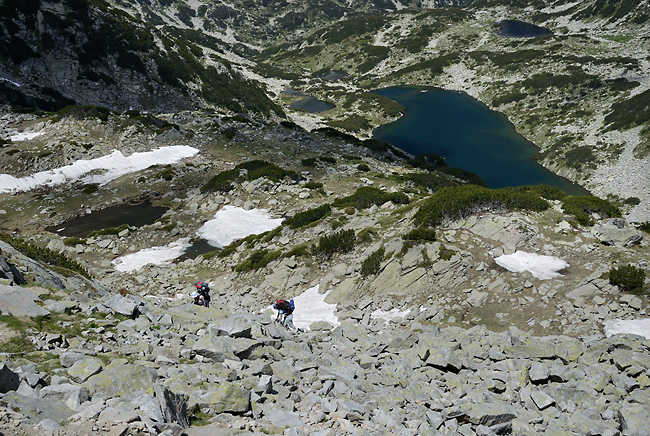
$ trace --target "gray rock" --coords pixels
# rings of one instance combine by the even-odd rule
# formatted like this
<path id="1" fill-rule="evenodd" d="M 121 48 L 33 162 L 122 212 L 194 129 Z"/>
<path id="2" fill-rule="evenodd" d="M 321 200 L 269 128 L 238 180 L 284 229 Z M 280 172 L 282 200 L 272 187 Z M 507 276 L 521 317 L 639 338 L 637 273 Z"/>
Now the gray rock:
<path id="1" fill-rule="evenodd" d="M 76 362 L 69 368 L 68 368 L 67 372 L 71 379 L 78 383 L 83 383 L 88 380 L 92 376 L 98 374 L 103 368 L 103 363 L 99 359 L 92 357 L 87 357 L 83 359 Z"/>
<path id="2" fill-rule="evenodd" d="M 48 315 L 50 312 L 36 303 L 39 299 L 38 295 L 30 290 L 16 286 L 0 285 L 0 312 L 11 314 L 17 317 L 32 317 Z"/>
<path id="3" fill-rule="evenodd" d="M 295 427 L 302 428 L 305 424 L 300 418 L 298 414 L 292 411 L 284 409 L 278 405 L 272 404 L 268 407 L 263 408 L 264 418 L 269 421 L 272 425 L 283 428 L 284 427 Z"/>
<path id="4" fill-rule="evenodd" d="M 76 410 L 79 406 L 81 404 L 90 399 L 89 391 L 86 388 L 69 384 L 61 384 L 48 386 L 41 389 L 39 395 L 41 399 L 52 399 L 60 402 L 66 405 L 70 410 Z"/>
<path id="5" fill-rule="evenodd" d="M 476 425 L 484 425 L 489 427 L 509 422 L 517 417 L 516 408 L 507 403 L 502 402 L 478 403 L 468 403 L 460 405 L 450 410 L 447 415 L 448 419 L 457 418 L 461 418 L 464 420 Z"/>
<path id="6" fill-rule="evenodd" d="M 550 368 L 546 364 L 538 362 L 533 362 L 529 371 L 529 378 L 534 384 L 538 384 L 546 382 L 549 378 L 550 374 Z"/>
<path id="7" fill-rule="evenodd" d="M 618 218 L 614 218 L 606 221 L 598 223 L 592 227 L 591 232 L 600 242 L 607 245 L 611 245 L 619 247 L 627 247 L 638 244 L 642 241 L 643 237 L 642 231 L 627 226 L 625 220 Z"/>
<path id="8" fill-rule="evenodd" d="M 188 399 L 187 395 L 173 392 L 170 389 L 161 387 L 157 385 L 155 387 L 155 393 L 160 405 L 164 422 L 177 424 L 184 428 L 189 427 Z"/>
<path id="9" fill-rule="evenodd" d="M 120 397 L 133 398 L 147 392 L 153 392 L 154 382 L 157 376 L 155 370 L 138 365 L 131 365 L 127 364 L 125 359 L 116 359 L 101 372 L 89 378 L 83 385 L 88 388 L 93 396 L 98 395 L 105 398 Z"/>
<path id="10" fill-rule="evenodd" d="M 201 395 L 198 400 L 198 404 L 209 407 L 215 413 L 244 413 L 251 409 L 250 399 L 251 395 L 250 391 L 236 383 L 224 382 L 219 384 L 216 390 L 209 391 Z"/>
<path id="11" fill-rule="evenodd" d="M 119 294 L 115 294 L 105 303 L 107 307 L 111 309 L 116 312 L 129 317 L 133 317 L 136 313 L 136 308 L 139 305 L 132 300 Z"/>
<path id="12" fill-rule="evenodd" d="M 127 424 L 139 420 L 140 418 L 134 408 L 127 404 L 122 403 L 114 407 L 108 407 L 103 410 L 98 417 L 98 421 L 102 421 L 119 424 Z"/>
<path id="13" fill-rule="evenodd" d="M 549 407 L 555 404 L 555 400 L 544 392 L 542 391 L 535 390 L 530 392 L 530 397 L 535 404 L 540 410 L 544 410 Z"/>
<path id="14" fill-rule="evenodd" d="M 208 326 L 208 332 L 216 336 L 228 336 L 236 338 L 252 338 L 252 325 L 251 321 L 242 316 L 233 315 L 231 317 L 218 320 Z"/>
<path id="15" fill-rule="evenodd" d="M 650 427 L 650 412 L 648 409 L 647 405 L 639 404 L 631 404 L 633 405 L 626 404 L 618 411 L 618 421 L 625 436 L 643 436 L 648 434 L 648 430 Z"/>

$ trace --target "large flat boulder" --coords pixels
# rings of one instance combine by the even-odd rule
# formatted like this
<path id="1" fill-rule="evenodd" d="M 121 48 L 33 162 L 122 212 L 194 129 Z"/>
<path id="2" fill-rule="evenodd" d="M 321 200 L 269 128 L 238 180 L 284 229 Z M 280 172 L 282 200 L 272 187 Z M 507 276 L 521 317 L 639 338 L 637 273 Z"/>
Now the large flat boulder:
<path id="1" fill-rule="evenodd" d="M 41 306 L 36 302 L 40 301 L 39 297 L 31 290 L 16 286 L 0 285 L 0 310 L 4 313 L 8 313 L 17 317 L 32 317 L 48 315 L 50 312 Z"/>

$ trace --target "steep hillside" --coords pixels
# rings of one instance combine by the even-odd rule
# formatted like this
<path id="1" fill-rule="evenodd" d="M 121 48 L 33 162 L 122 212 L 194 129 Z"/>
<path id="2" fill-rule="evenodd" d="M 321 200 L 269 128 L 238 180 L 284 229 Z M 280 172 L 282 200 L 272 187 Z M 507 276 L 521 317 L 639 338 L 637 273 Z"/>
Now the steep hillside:
<path id="1" fill-rule="evenodd" d="M 2 28 L 0 36 L 0 92 L 3 102 L 15 105 L 51 110 L 59 109 L 70 104 L 95 105 L 122 111 L 129 109 L 168 112 L 191 108 L 216 108 L 238 112 L 252 112 L 265 116 L 282 116 L 282 111 L 270 101 L 258 84 L 243 78 L 218 52 L 219 42 L 205 36 L 201 48 L 171 28 L 160 28 L 132 16 L 104 2 L 66 1 L 62 2 L 30 1 L 26 2 L 7 0 L 2 2 L 0 13 Z"/>

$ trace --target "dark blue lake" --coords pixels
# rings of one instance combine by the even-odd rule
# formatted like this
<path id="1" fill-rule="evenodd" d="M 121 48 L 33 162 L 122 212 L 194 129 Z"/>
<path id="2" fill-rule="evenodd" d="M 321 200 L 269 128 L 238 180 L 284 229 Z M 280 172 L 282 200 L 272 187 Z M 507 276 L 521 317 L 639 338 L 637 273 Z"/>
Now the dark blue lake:
<path id="1" fill-rule="evenodd" d="M 468 170 L 480 175 L 491 188 L 513 186 L 545 184 L 558 187 L 572 195 L 588 195 L 585 189 L 551 172 L 534 161 L 532 156 L 540 150 L 532 143 L 519 134 L 503 114 L 491 110 L 484 104 L 464 93 L 433 88 L 409 87 L 391 87 L 374 92 L 399 102 L 406 108 L 404 116 L 392 123 L 380 127 L 374 131 L 374 138 L 390 143 L 410 154 L 435 153 L 446 158 L 449 166 Z"/>
<path id="2" fill-rule="evenodd" d="M 553 35 L 553 32 L 546 28 L 529 23 L 516 20 L 503 20 L 494 24 L 497 29 L 495 33 L 498 36 L 516 38 L 533 38 Z"/>

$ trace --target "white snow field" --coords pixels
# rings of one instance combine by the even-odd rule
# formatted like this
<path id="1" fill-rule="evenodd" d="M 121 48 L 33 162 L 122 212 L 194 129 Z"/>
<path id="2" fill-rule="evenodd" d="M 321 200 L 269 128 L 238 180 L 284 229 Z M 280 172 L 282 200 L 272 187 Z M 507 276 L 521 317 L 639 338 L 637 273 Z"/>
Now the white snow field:
<path id="1" fill-rule="evenodd" d="M 181 256 L 190 245 L 190 238 L 182 238 L 165 246 L 158 246 L 145 249 L 129 254 L 117 258 L 112 261 L 115 270 L 123 272 L 131 272 L 140 269 L 148 264 L 156 264 L 154 265 L 168 264 L 173 260 Z"/>
<path id="2" fill-rule="evenodd" d="M 562 275 L 558 271 L 563 269 L 569 267 L 568 263 L 562 259 L 556 257 L 524 252 L 525 251 L 518 251 L 512 254 L 500 256 L 494 259 L 496 263 L 511 272 L 518 272 L 529 271 L 535 277 L 541 280 L 551 279 Z"/>
<path id="3" fill-rule="evenodd" d="M 397 320 L 398 318 L 402 319 L 406 317 L 412 310 L 408 309 L 401 311 L 397 308 L 393 308 L 388 311 L 377 310 L 373 311 L 370 315 L 371 319 L 383 319 L 386 323 Z"/>
<path id="4" fill-rule="evenodd" d="M 283 218 L 274 218 L 264 209 L 256 209 L 246 210 L 242 208 L 229 205 L 226 205 L 216 213 L 214 219 L 206 222 L 202 227 L 197 230 L 197 235 L 205 239 L 209 242 L 216 246 L 223 247 L 228 245 L 237 239 L 243 238 L 252 234 L 258 234 L 275 229 L 275 228 L 282 224 Z"/>
<path id="5" fill-rule="evenodd" d="M 619 320 L 621 319 L 608 320 L 604 322 L 605 334 L 608 337 L 618 334 L 632 334 L 645 337 L 646 339 L 650 339 L 650 317 L 645 319 L 633 320 Z"/>
<path id="6" fill-rule="evenodd" d="M 28 140 L 30 140 L 34 138 L 44 134 L 46 132 L 22 132 L 15 135 L 10 136 L 9 139 L 14 142 L 18 142 Z"/>
<path id="7" fill-rule="evenodd" d="M 286 300 L 293 299 L 295 306 L 295 310 L 293 314 L 293 323 L 295 327 L 305 330 L 309 330 L 310 325 L 315 322 L 321 321 L 325 321 L 335 327 L 340 325 L 338 318 L 335 314 L 336 304 L 329 304 L 324 301 L 330 291 L 319 295 L 319 284 L 308 289 L 301 294 L 293 297 L 288 295 L 278 297 Z M 271 309 L 273 313 L 272 318 L 275 319 L 277 315 L 277 311 L 273 310 L 271 305 L 262 310 Z"/>
<path id="8" fill-rule="evenodd" d="M 272 218 L 266 210 L 260 209 L 246 210 L 233 206 L 225 206 L 216 213 L 214 219 L 207 222 L 198 230 L 197 234 L 207 240 L 213 245 L 221 247 L 229 244 L 234 240 L 254 234 L 258 234 L 276 228 L 284 220 Z M 130 272 L 140 269 L 148 264 L 160 265 L 169 263 L 182 255 L 190 245 L 190 238 L 182 238 L 165 246 L 158 246 L 145 249 L 117 258 L 112 261 L 115 269 L 124 272 Z"/>
<path id="9" fill-rule="evenodd" d="M 115 150 L 109 155 L 89 160 L 80 160 L 68 165 L 55 169 L 41 172 L 28 176 L 19 178 L 6 174 L 0 174 L 0 193 L 9 193 L 27 191 L 42 186 L 53 186 L 70 181 L 80 180 L 85 184 L 97 183 L 102 185 L 129 173 L 140 171 L 154 165 L 162 165 L 171 164 L 199 153 L 198 149 L 188 146 L 168 146 L 145 152 L 138 152 L 126 157 L 119 151 Z M 85 175 L 95 170 L 104 170 L 102 174 Z"/>

